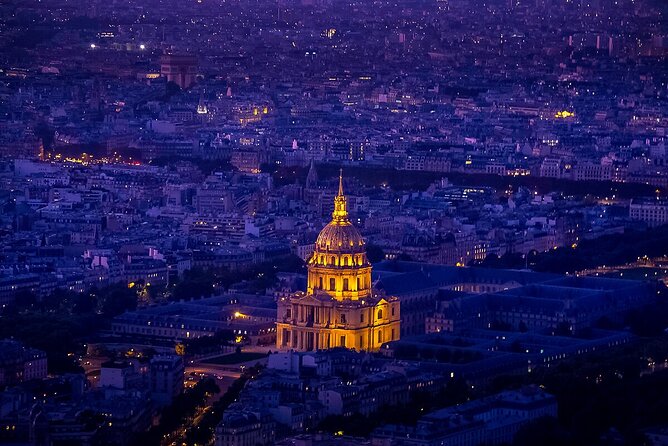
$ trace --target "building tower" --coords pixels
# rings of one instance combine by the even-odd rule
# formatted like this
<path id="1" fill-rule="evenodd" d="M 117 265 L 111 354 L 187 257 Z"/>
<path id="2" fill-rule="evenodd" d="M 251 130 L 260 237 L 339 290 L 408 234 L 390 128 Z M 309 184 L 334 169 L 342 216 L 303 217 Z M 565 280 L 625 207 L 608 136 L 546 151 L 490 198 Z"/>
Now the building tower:
<path id="1" fill-rule="evenodd" d="M 348 219 L 347 204 L 340 175 L 339 190 L 335 200 L 331 222 L 321 231 L 316 241 L 314 251 L 308 262 L 307 290 L 279 300 L 277 319 L 277 348 L 284 350 L 292 349 L 303 351 L 321 350 L 340 347 L 371 351 L 377 350 L 386 342 L 399 339 L 400 331 L 400 306 L 398 298 L 386 296 L 372 287 L 371 272 L 372 267 L 367 258 L 364 239 Z"/>
<path id="2" fill-rule="evenodd" d="M 310 165 L 306 180 L 306 184 L 305 185 L 307 189 L 316 189 L 318 184 L 318 177 L 314 162 L 312 159 Z"/>

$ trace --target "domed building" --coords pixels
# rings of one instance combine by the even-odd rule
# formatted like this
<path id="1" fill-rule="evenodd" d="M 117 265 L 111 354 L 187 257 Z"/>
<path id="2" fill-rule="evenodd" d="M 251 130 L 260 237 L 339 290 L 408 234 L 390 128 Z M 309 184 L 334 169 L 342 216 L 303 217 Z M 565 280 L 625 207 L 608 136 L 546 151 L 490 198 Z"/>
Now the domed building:
<path id="1" fill-rule="evenodd" d="M 335 198 L 334 209 L 331 222 L 323 228 L 316 241 L 314 251 L 308 262 L 307 290 L 279 300 L 277 319 L 277 348 L 284 350 L 310 351 L 341 347 L 370 351 L 378 350 L 384 342 L 400 339 L 400 306 L 398 298 L 386 296 L 372 287 L 371 272 L 372 267 L 367 258 L 364 239 L 348 218 L 347 203 L 340 177 L 338 194 Z"/>

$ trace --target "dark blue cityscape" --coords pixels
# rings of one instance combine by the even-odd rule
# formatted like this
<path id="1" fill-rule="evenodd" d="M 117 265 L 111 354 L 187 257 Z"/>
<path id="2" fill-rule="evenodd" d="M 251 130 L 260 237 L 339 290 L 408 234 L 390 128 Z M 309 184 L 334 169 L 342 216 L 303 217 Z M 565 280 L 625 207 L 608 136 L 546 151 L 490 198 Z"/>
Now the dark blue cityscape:
<path id="1" fill-rule="evenodd" d="M 0 445 L 35 446 L 668 446 L 668 1 L 657 0 L 0 0 Z"/>

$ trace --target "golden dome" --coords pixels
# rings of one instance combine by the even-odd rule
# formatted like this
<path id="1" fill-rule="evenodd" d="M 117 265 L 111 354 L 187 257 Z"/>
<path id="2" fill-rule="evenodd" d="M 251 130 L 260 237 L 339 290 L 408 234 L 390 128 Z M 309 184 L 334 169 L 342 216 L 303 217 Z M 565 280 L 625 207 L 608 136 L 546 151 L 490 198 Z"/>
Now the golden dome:
<path id="1" fill-rule="evenodd" d="M 347 202 L 342 190 L 342 178 L 340 178 L 338 195 L 334 198 L 335 204 L 331 222 L 321 231 L 316 241 L 314 252 L 308 263 L 307 294 L 314 294 L 325 293 L 337 300 L 356 300 L 368 298 L 371 293 L 371 266 L 367 259 L 364 240 L 358 231 L 348 219 Z"/>
<path id="2" fill-rule="evenodd" d="M 330 223 L 321 231 L 316 241 L 316 250 L 321 252 L 330 253 L 361 253 L 365 252 L 364 241 L 360 233 L 352 224 L 344 225 L 335 225 Z"/>
<path id="3" fill-rule="evenodd" d="M 347 199 L 343 193 L 342 182 L 342 176 L 340 176 L 339 190 L 338 194 L 335 198 L 335 207 L 332 216 L 332 221 L 324 227 L 317 237 L 315 249 L 316 253 L 350 254 L 365 253 L 365 243 L 361 235 L 348 219 L 347 204 Z"/>

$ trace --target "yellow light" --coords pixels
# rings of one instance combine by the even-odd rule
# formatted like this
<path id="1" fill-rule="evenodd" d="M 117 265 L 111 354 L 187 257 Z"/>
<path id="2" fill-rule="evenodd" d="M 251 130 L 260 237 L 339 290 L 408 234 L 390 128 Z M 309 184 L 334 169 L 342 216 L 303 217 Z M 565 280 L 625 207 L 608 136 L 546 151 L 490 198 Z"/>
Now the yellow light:
<path id="1" fill-rule="evenodd" d="M 575 115 L 574 113 L 569 111 L 563 110 L 564 111 L 560 111 L 555 114 L 555 118 L 562 119 L 572 117 Z"/>

